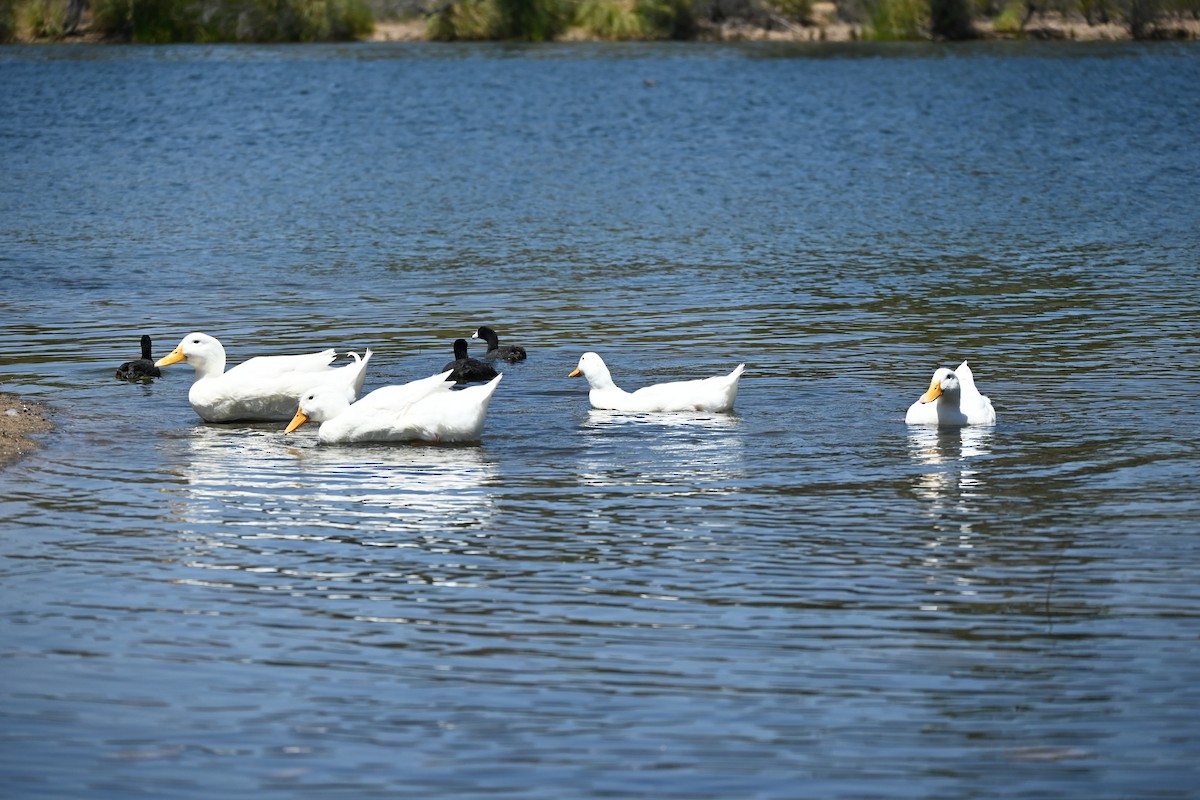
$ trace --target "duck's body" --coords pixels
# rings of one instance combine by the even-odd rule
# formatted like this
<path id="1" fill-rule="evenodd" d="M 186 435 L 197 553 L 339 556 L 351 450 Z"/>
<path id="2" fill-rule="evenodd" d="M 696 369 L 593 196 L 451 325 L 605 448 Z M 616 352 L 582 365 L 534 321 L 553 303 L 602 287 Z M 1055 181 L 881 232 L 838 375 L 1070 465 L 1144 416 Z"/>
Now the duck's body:
<path id="1" fill-rule="evenodd" d="M 118 379 L 129 381 L 147 381 L 153 378 L 161 377 L 161 372 L 155 365 L 151 355 L 152 345 L 150 336 L 142 335 L 140 340 L 141 358 L 121 364 L 117 369 L 115 374 Z"/>
<path id="2" fill-rule="evenodd" d="M 526 360 L 527 354 L 523 347 L 516 345 L 500 345 L 497 333 L 491 328 L 487 326 L 480 326 L 472 335 L 472 339 L 484 339 L 487 343 L 487 350 L 484 357 L 485 361 L 501 360 L 510 363 L 514 363 Z"/>
<path id="3" fill-rule="evenodd" d="M 225 371 L 226 353 L 219 341 L 203 333 L 192 333 L 185 337 L 172 353 L 158 361 L 156 366 L 164 366 L 186 360 L 195 370 L 195 379 L 189 391 L 189 402 L 200 417 L 209 422 L 254 421 L 278 421 L 291 419 L 301 394 L 319 385 L 332 386 L 353 401 L 361 391 L 371 350 L 367 348 L 365 358 L 351 352 L 354 363 L 338 368 L 330 366 L 337 353 L 332 349 L 304 355 L 255 357 Z"/>
<path id="4" fill-rule="evenodd" d="M 996 416 L 990 400 L 979 392 L 974 381 L 972 371 L 965 360 L 957 369 L 940 368 L 935 371 L 928 390 L 907 409 L 905 421 L 911 425 L 936 425 L 944 427 L 959 427 L 969 425 L 995 425 Z"/>
<path id="5" fill-rule="evenodd" d="M 454 346 L 455 360 L 446 364 L 442 369 L 451 373 L 447 380 L 459 384 L 489 381 L 497 376 L 497 371 L 490 365 L 468 356 L 468 344 L 466 339 L 455 339 Z"/>
<path id="6" fill-rule="evenodd" d="M 593 408 L 631 412 L 673 412 L 690 411 L 724 413 L 731 412 L 736 398 L 740 378 L 744 371 L 744 364 L 740 364 L 728 375 L 699 379 L 658 384 L 627 392 L 614 384 L 609 370 L 599 355 L 590 351 L 584 354 L 570 377 L 585 376 L 590 386 L 589 399 Z"/>
<path id="7" fill-rule="evenodd" d="M 289 433 L 310 420 L 320 422 L 318 438 L 323 445 L 368 442 L 420 442 L 443 443 L 474 442 L 480 440 L 490 400 L 501 379 L 499 375 L 485 385 L 456 390 L 451 390 L 447 371 L 438 375 L 401 385 L 383 387 L 368 394 L 356 403 L 350 404 L 344 395 L 328 387 L 321 387 L 304 393 L 299 402 L 299 407 L 285 432 Z"/>

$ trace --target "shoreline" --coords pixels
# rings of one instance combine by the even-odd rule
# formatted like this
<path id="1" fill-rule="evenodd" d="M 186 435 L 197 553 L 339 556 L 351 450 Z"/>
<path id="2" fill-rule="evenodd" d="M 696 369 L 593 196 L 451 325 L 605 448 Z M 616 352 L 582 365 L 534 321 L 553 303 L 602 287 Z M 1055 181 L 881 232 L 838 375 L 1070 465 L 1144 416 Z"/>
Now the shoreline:
<path id="1" fill-rule="evenodd" d="M 32 401 L 24 400 L 16 395 L 0 392 L 0 469 L 10 466 L 39 447 L 41 443 L 30 437 L 35 434 L 48 432 L 55 427 L 50 418 L 52 413 L 48 406 Z"/>
<path id="2" fill-rule="evenodd" d="M 866 25 L 838 20 L 833 3 L 816 3 L 813 21 L 807 24 L 794 23 L 779 17 L 773 19 L 767 27 L 752 25 L 740 20 L 731 20 L 721 23 L 703 23 L 696 38 L 680 41 L 705 43 L 726 42 L 818 43 L 932 41 L 927 37 L 908 40 L 871 39 Z M 981 18 L 975 20 L 976 41 L 1012 41 L 1105 42 L 1136 41 L 1127 25 L 1110 21 L 1090 24 L 1081 16 L 1047 12 L 1036 14 L 1018 30 L 996 30 L 993 19 Z M 428 35 L 428 18 L 376 20 L 371 33 L 352 41 L 371 43 L 411 43 L 436 41 Z M 1179 17 L 1161 19 L 1151 29 L 1152 35 L 1139 41 L 1200 41 L 1200 20 Z M 86 13 L 77 32 L 58 38 L 33 38 L 17 40 L 16 44 L 120 44 L 125 42 L 104 37 L 92 28 L 90 17 Z M 663 40 L 611 40 L 599 38 L 580 28 L 573 28 L 547 44 L 570 42 L 657 41 Z"/>
<path id="3" fill-rule="evenodd" d="M 874 40 L 869 38 L 865 25 L 826 19 L 806 25 L 795 24 L 782 20 L 768 28 L 749 25 L 735 21 L 705 26 L 693 42 L 774 42 L 778 43 L 859 42 L 869 41 L 881 43 L 903 40 Z M 1061 15 L 1047 13 L 1036 17 L 1018 32 L 996 31 L 991 20 L 979 19 L 975 21 L 976 41 L 1051 41 L 1076 42 L 1135 41 L 1127 26 L 1113 22 L 1089 24 L 1085 20 L 1065 18 Z M 374 32 L 358 41 L 373 42 L 417 42 L 432 41 L 427 34 L 425 19 L 404 21 L 392 20 L 376 21 Z M 1157 36 L 1146 41 L 1177 41 L 1200 40 L 1200 19 L 1166 19 L 1156 28 Z M 580 29 L 572 29 L 551 43 L 614 41 L 595 38 Z M 908 41 L 931 41 L 926 38 Z"/>

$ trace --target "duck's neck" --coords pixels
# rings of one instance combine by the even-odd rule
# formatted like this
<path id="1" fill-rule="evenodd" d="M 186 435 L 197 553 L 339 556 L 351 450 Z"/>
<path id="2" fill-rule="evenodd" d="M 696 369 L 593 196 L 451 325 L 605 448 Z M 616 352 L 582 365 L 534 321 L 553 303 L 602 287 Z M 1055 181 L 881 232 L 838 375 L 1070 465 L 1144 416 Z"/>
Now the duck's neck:
<path id="1" fill-rule="evenodd" d="M 194 356 L 189 358 L 188 362 L 194 369 L 196 374 L 195 379 L 200 380 L 207 378 L 218 377 L 225 373 L 226 358 L 223 351 L 218 354 L 206 357 L 198 357 Z"/>
<path id="2" fill-rule="evenodd" d="M 611 390 L 617 388 L 612 379 L 610 371 L 604 364 L 598 367 L 592 367 L 585 375 L 591 390 Z"/>
<path id="3" fill-rule="evenodd" d="M 141 339 L 141 358 L 145 360 L 152 360 L 151 350 L 152 351 L 150 336 L 143 336 Z"/>

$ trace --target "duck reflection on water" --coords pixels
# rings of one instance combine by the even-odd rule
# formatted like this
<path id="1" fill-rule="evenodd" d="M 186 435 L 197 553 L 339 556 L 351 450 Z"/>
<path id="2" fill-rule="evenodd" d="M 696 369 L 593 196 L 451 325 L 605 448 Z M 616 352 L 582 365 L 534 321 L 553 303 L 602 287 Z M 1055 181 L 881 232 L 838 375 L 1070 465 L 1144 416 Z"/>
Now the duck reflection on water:
<path id="1" fill-rule="evenodd" d="M 736 415 L 717 413 L 637 413 L 591 409 L 582 424 L 584 452 L 579 462 L 579 475 L 582 483 L 588 487 L 647 486 L 647 491 L 677 494 L 733 490 L 732 484 L 745 480 L 744 449 L 739 419 Z M 626 440 L 626 436 L 634 438 L 639 446 L 633 449 L 616 443 Z"/>
<path id="2" fill-rule="evenodd" d="M 367 445 L 350 448 L 297 447 L 279 435 L 278 426 L 196 426 L 187 438 L 182 481 L 167 489 L 179 516 L 202 533 L 220 537 L 326 538 L 335 531 L 352 531 L 355 537 L 379 546 L 403 542 L 402 533 L 478 525 L 495 513 L 493 492 L 488 488 L 497 480 L 497 466 L 482 447 L 410 446 Z"/>
<path id="3" fill-rule="evenodd" d="M 923 560 L 931 570 L 930 581 L 946 577 L 940 574 L 946 565 L 948 557 L 944 548 L 952 548 L 957 558 L 974 548 L 982 513 L 978 502 L 986 487 L 982 471 L 970 465 L 972 460 L 990 454 L 991 427 L 972 426 L 957 428 L 909 427 L 908 443 L 911 457 L 919 465 L 928 468 L 914 477 L 913 492 L 926 505 L 923 514 L 930 522 L 931 537 L 925 543 L 929 551 Z M 956 593 L 974 595 L 973 580 L 966 571 L 955 576 Z M 927 606 L 925 610 L 935 610 L 935 606 Z"/>

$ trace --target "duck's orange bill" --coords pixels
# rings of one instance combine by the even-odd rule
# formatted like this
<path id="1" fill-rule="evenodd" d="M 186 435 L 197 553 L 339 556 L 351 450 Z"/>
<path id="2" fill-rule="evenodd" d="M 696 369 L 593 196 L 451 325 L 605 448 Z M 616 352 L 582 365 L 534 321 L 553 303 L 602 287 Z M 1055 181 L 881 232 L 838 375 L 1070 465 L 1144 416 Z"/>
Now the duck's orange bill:
<path id="1" fill-rule="evenodd" d="M 284 433 L 290 433 L 307 422 L 309 418 L 303 411 L 298 410 L 293 418 L 286 427 Z"/>
<path id="2" fill-rule="evenodd" d="M 919 401 L 922 403 L 928 403 L 933 401 L 939 397 L 942 393 L 940 381 L 934 379 L 931 383 L 928 391 L 921 396 Z"/>
<path id="3" fill-rule="evenodd" d="M 568 376 L 569 377 L 578 377 L 582 375 L 581 371 L 577 368 L 571 372 Z"/>
<path id="4" fill-rule="evenodd" d="M 180 348 L 176 347 L 172 352 L 160 359 L 155 364 L 156 367 L 161 367 L 166 366 L 186 360 L 186 357 Z"/>

